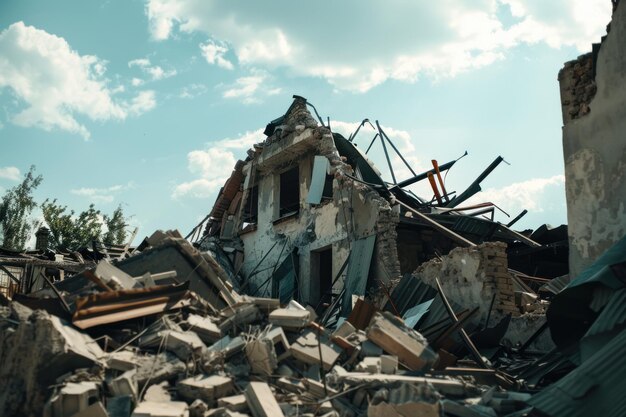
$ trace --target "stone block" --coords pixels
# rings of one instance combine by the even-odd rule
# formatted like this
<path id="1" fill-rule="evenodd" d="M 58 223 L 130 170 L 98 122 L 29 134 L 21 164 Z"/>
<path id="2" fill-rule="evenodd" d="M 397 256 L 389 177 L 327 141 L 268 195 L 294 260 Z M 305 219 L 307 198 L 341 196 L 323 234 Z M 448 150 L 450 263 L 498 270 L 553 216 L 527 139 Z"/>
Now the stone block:
<path id="1" fill-rule="evenodd" d="M 389 313 L 388 312 L 375 314 L 366 332 L 368 339 L 375 343 L 385 351 L 393 355 L 397 356 L 399 361 L 409 369 L 414 371 L 428 369 L 432 366 L 436 359 L 436 353 L 429 347 L 425 338 L 416 331 L 405 326 L 403 322 Z"/>
<path id="2" fill-rule="evenodd" d="M 178 382 L 177 387 L 179 395 L 184 399 L 189 401 L 193 401 L 197 399 L 201 399 L 211 406 L 215 404 L 217 399 L 229 395 L 234 391 L 233 380 L 229 377 L 218 375 L 213 375 L 209 376 L 203 375 L 197 375 Z"/>

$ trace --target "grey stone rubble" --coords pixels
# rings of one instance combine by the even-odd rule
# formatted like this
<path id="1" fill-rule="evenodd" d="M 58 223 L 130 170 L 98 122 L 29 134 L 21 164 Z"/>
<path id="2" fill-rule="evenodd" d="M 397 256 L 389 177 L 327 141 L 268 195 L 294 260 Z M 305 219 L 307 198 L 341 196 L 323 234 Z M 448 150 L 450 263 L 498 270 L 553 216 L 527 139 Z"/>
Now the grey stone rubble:
<path id="1" fill-rule="evenodd" d="M 0 253 L 0 269 L 14 282 L 0 298 L 0 417 L 93 417 L 348 416 L 425 416 L 488 417 L 622 415 L 626 405 L 621 379 L 626 371 L 626 312 L 626 248 L 623 182 L 624 164 L 625 64 L 626 9 L 615 0 L 610 34 L 588 54 L 566 65 L 560 73 L 569 226 L 517 232 L 498 222 L 462 212 L 454 203 L 480 191 L 479 180 L 457 196 L 437 187 L 438 163 L 430 171 L 393 184 L 383 181 L 378 170 L 352 142 L 356 132 L 347 139 L 311 115 L 307 100 L 296 95 L 286 114 L 267 124 L 265 141 L 249 150 L 245 161 L 238 161 L 209 215 L 185 239 L 176 231 L 157 231 L 138 245 L 91 251 L 87 262 L 79 252 L 52 260 L 39 253 Z M 430 180 L 435 196 L 430 202 L 402 189 L 421 178 Z M 45 250 L 46 231 L 38 231 L 37 242 Z M 484 178 L 503 160 L 500 156 L 479 178 Z M 378 138 L 384 143 L 385 132 L 376 121 Z"/>
<path id="2" fill-rule="evenodd" d="M 446 369 L 428 339 L 380 306 L 362 330 L 345 320 L 334 329 L 324 327 L 314 320 L 315 313 L 294 301 L 281 305 L 278 300 L 240 295 L 228 289 L 233 302 L 219 310 L 201 301 L 175 309 L 127 320 L 122 316 L 114 322 L 104 318 L 102 323 L 83 330 L 43 309 L 33 310 L 13 300 L 0 309 L 0 359 L 2 363 L 0 383 L 0 405 L 3 416 L 28 416 L 43 415 L 51 417 L 92 416 L 126 417 L 149 416 L 312 416 L 403 415 L 416 412 L 437 415 L 443 413 L 499 413 L 493 401 L 482 398 L 493 390 L 475 377 L 476 364 L 466 359 L 467 372 L 454 376 L 440 374 Z M 518 391 L 524 385 L 503 373 L 504 383 L 497 387 L 499 398 L 526 398 Z M 85 311 L 80 297 L 64 293 L 76 309 L 72 320 L 82 322 Z M 140 289 L 107 291 L 116 303 L 124 304 L 123 294 L 146 291 Z M 98 269 L 121 275 L 113 264 Z M 128 303 L 125 308 L 132 317 L 137 306 Z M 513 410 L 525 408 L 524 402 L 516 400 Z M 495 383 L 497 371 L 489 371 L 489 376 Z M 169 238 L 165 237 L 153 245 L 166 244 Z M 160 289 L 156 284 L 145 288 Z M 451 338 L 448 343 L 460 345 Z M 176 283 L 165 287 L 175 289 Z"/>

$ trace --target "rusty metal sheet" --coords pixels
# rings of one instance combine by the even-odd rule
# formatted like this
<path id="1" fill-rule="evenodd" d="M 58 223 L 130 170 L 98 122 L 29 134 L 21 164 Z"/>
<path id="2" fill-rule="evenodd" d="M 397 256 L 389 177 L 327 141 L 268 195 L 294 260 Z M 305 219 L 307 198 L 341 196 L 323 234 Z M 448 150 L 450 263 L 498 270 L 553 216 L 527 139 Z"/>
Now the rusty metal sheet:
<path id="1" fill-rule="evenodd" d="M 182 284 L 157 286 L 146 288 L 105 292 L 93 294 L 76 299 L 76 309 L 72 317 L 73 324 L 79 328 L 84 329 L 100 325 L 112 323 L 150 315 L 190 305 L 194 298 L 193 293 L 187 290 L 190 283 L 186 282 Z"/>

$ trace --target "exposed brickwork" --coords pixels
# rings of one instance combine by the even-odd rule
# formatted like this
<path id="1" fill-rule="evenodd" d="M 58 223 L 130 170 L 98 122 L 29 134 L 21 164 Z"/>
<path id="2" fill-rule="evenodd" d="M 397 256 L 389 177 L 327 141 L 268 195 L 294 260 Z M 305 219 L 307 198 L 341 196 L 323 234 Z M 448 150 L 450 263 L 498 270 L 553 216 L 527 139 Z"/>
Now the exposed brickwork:
<path id="1" fill-rule="evenodd" d="M 593 72 L 593 53 L 588 53 L 579 57 L 575 60 L 565 63 L 564 67 L 559 71 L 558 78 L 560 86 L 563 123 L 566 124 L 573 120 L 584 116 L 591 111 L 590 104 L 597 90 Z"/>
<path id="2" fill-rule="evenodd" d="M 510 313 L 514 316 L 519 316 L 520 312 L 515 303 L 515 296 L 512 278 L 508 272 L 508 263 L 506 255 L 507 244 L 500 242 L 490 242 L 472 247 L 459 247 L 452 250 L 440 259 L 434 259 L 421 265 L 413 274 L 435 288 L 435 278 L 438 278 L 447 297 L 458 304 L 468 307 L 479 306 L 479 321 L 484 321 L 489 313 L 491 302 L 495 294 L 495 301 L 492 316 L 494 320 L 503 315 Z"/>

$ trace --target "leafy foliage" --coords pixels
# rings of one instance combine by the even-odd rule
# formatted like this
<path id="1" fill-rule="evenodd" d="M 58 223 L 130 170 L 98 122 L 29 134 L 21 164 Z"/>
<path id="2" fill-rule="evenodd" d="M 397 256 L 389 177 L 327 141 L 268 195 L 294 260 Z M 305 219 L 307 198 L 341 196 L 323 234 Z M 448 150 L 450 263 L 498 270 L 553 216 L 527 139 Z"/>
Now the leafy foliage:
<path id="1" fill-rule="evenodd" d="M 39 186 L 43 179 L 41 175 L 35 176 L 35 167 L 31 166 L 28 172 L 21 183 L 12 188 L 7 191 L 0 202 L 0 237 L 2 241 L 2 247 L 14 250 L 23 250 L 27 242 L 31 236 L 36 226 L 35 222 L 31 221 L 30 216 L 31 212 L 37 205 L 32 196 L 34 190 Z"/>
<path id="2" fill-rule="evenodd" d="M 95 205 L 91 204 L 88 209 L 78 214 L 64 206 L 58 204 L 56 199 L 51 201 L 47 199 L 41 206 L 44 218 L 50 229 L 55 248 L 62 251 L 70 251 L 91 245 L 92 241 L 100 239 L 104 222 L 103 216 L 100 211 L 95 209 Z"/>
<path id="3" fill-rule="evenodd" d="M 102 239 L 104 244 L 109 245 L 120 245 L 126 243 L 127 236 L 126 227 L 127 226 L 121 204 L 115 210 L 111 216 L 104 215 L 104 220 L 107 227 L 107 231 Z"/>

